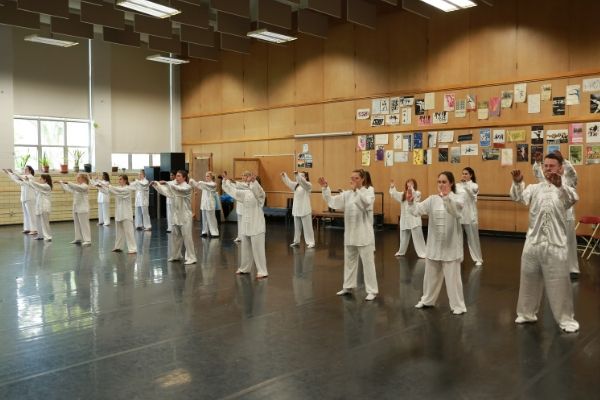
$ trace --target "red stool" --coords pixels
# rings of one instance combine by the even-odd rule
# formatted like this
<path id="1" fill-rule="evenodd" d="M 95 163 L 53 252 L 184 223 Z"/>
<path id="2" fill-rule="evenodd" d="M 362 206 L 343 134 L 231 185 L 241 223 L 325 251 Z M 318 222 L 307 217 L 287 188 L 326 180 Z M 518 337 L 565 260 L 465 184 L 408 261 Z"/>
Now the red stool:
<path id="1" fill-rule="evenodd" d="M 592 254 L 600 254 L 600 252 L 594 251 L 600 241 L 600 237 L 596 237 L 600 227 L 600 216 L 584 216 L 579 219 L 576 229 L 582 224 L 591 225 L 593 229 L 592 233 L 589 239 L 583 238 L 585 245 L 578 246 L 578 250 L 583 250 L 581 257 L 584 258 L 587 252 L 588 254 L 587 259 L 589 259 Z"/>

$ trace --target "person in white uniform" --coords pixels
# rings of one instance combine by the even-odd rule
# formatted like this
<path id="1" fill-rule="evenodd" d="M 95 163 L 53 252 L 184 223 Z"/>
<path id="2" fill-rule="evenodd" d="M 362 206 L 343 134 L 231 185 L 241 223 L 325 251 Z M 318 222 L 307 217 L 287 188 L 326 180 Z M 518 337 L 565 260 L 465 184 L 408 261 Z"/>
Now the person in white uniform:
<path id="1" fill-rule="evenodd" d="M 294 218 L 294 238 L 291 247 L 300 246 L 301 232 L 304 231 L 304 237 L 308 248 L 314 248 L 315 244 L 314 232 L 312 222 L 312 211 L 310 197 L 312 189 L 312 185 L 309 180 L 308 172 L 302 172 L 294 171 L 295 181 L 290 180 L 288 176 L 285 172 L 281 172 L 281 177 L 284 184 L 294 192 L 293 196 L 292 215 Z"/>
<path id="2" fill-rule="evenodd" d="M 146 179 L 144 170 L 140 170 L 138 177 L 138 179 L 131 183 L 131 187 L 135 188 L 135 221 L 136 229 L 140 230 L 151 231 L 151 224 L 149 212 L 149 181 Z"/>
<path id="3" fill-rule="evenodd" d="M 17 184 L 20 186 L 20 200 L 22 205 L 23 219 L 23 234 L 37 235 L 37 227 L 35 215 L 35 191 L 33 190 L 11 170 L 7 169 L 2 170 Z M 31 166 L 27 165 L 22 171 L 23 175 L 35 176 L 35 171 Z"/>
<path id="4" fill-rule="evenodd" d="M 460 220 L 464 202 L 463 196 L 456 193 L 455 179 L 452 173 L 447 170 L 438 175 L 437 182 L 438 193 L 430 196 L 421 203 L 415 203 L 411 189 L 407 192 L 408 210 L 414 215 L 419 216 L 427 214 L 429 219 L 424 279 L 423 284 L 423 295 L 420 300 L 414 307 L 418 308 L 433 307 L 437 301 L 443 282 L 445 281 L 450 307 L 454 315 L 460 315 L 467 311 L 464 300 L 463 287 L 461 277 L 461 263 L 463 259 L 463 238 Z"/>
<path id="5" fill-rule="evenodd" d="M 400 203 L 401 209 L 399 225 L 400 233 L 400 243 L 398 251 L 395 254 L 396 257 L 405 255 L 412 235 L 413 245 L 419 258 L 425 258 L 426 254 L 426 243 L 423 234 L 421 217 L 412 215 L 408 210 L 408 203 L 405 198 L 409 188 L 413 191 L 413 201 L 420 202 L 421 198 L 421 192 L 417 190 L 417 183 L 415 179 L 410 178 L 405 183 L 403 192 L 398 192 L 392 179 L 389 191 L 390 196 L 395 200 Z"/>
<path id="6" fill-rule="evenodd" d="M 115 198 L 115 218 L 116 232 L 115 245 L 112 251 L 121 253 L 124 243 L 127 247 L 129 255 L 137 253 L 137 248 L 134 234 L 132 209 L 131 200 L 132 193 L 136 193 L 136 188 L 129 185 L 128 175 L 123 174 L 119 176 L 119 186 L 114 186 L 107 184 L 98 184 L 99 189 L 107 193 L 112 194 Z"/>
<path id="7" fill-rule="evenodd" d="M 172 232 L 173 224 L 172 205 L 173 197 L 171 196 L 166 196 L 166 203 L 167 225 L 167 233 L 171 233 Z M 176 172 L 172 171 L 170 173 L 170 182 L 175 182 L 176 180 Z M 187 175 L 187 171 L 186 174 L 186 183 L 188 182 Z"/>
<path id="8" fill-rule="evenodd" d="M 89 188 L 89 179 L 87 175 L 80 172 L 76 177 L 76 183 L 71 182 L 59 181 L 64 191 L 72 193 L 73 197 L 73 211 L 74 233 L 75 238 L 70 244 L 80 244 L 83 246 L 91 246 L 91 236 L 89 220 L 89 198 L 88 194 Z"/>
<path id="9" fill-rule="evenodd" d="M 98 225 L 110 226 L 110 194 L 103 192 L 99 190 L 97 195 L 98 211 Z M 105 185 L 110 184 L 110 175 L 106 172 L 102 172 L 102 180 L 94 179 L 91 181 L 92 185 L 96 186 L 96 184 L 100 182 Z"/>
<path id="10" fill-rule="evenodd" d="M 242 241 L 240 236 L 242 221 L 243 208 L 242 203 L 234 199 L 235 203 L 235 208 L 237 219 L 237 235 L 233 242 L 239 243 Z M 244 182 L 231 182 L 236 185 L 236 189 L 241 190 L 249 190 L 248 185 Z"/>
<path id="11" fill-rule="evenodd" d="M 457 183 L 457 192 L 463 195 L 464 199 L 464 206 L 461 215 L 461 224 L 466 234 L 470 255 L 476 266 L 481 266 L 483 262 L 479 236 L 478 223 L 477 197 L 479 192 L 479 188 L 476 179 L 475 172 L 471 167 L 467 167 L 462 170 L 461 182 Z"/>
<path id="12" fill-rule="evenodd" d="M 250 274 L 253 262 L 257 269 L 256 279 L 268 278 L 265 250 L 265 237 L 266 227 L 263 209 L 266 196 L 264 191 L 256 179 L 256 175 L 246 170 L 242 175 L 249 189 L 238 189 L 238 184 L 232 182 L 228 177 L 227 172 L 223 172 L 223 190 L 241 204 L 242 210 L 242 219 L 240 229 L 238 233 L 241 239 L 241 257 L 240 266 L 236 272 L 238 274 Z"/>
<path id="13" fill-rule="evenodd" d="M 367 295 L 365 299 L 369 301 L 374 300 L 378 294 L 378 286 L 374 260 L 375 242 L 373 223 L 373 208 L 375 196 L 369 172 L 362 169 L 352 171 L 350 178 L 350 190 L 344 190 L 338 195 L 332 196 L 326 177 L 320 177 L 318 181 L 322 188 L 322 195 L 329 208 L 344 211 L 344 280 L 342 290 L 338 291 L 336 295 L 343 295 L 350 294 L 357 285 L 357 277 L 359 258 L 362 262 L 365 284 Z"/>
<path id="14" fill-rule="evenodd" d="M 552 313 L 560 328 L 567 332 L 575 332 L 579 330 L 579 324 L 574 318 L 574 309 L 568 269 L 565 265 L 568 257 L 567 242 L 567 231 L 569 226 L 566 214 L 579 198 L 575 189 L 565 183 L 562 178 L 562 157 L 551 153 L 544 158 L 542 167 L 546 182 L 533 184 L 525 187 L 520 169 L 511 171 L 513 179 L 510 195 L 513 200 L 529 207 L 529 224 L 521 260 L 520 284 L 516 323 L 536 322 L 545 285 L 545 288 Z"/>
<path id="15" fill-rule="evenodd" d="M 187 181 L 188 177 L 187 171 L 179 170 L 175 176 L 175 180 L 169 181 L 152 182 L 152 184 L 159 194 L 172 199 L 171 203 L 172 221 L 172 240 L 171 253 L 168 260 L 170 262 L 180 261 L 183 257 L 183 249 L 185 246 L 185 259 L 184 264 L 189 265 L 197 262 L 192 233 L 192 227 L 193 223 L 191 201 L 193 189 Z"/>
<path id="16" fill-rule="evenodd" d="M 190 178 L 190 185 L 200 190 L 201 192 L 201 197 L 200 208 L 202 216 L 202 230 L 201 235 L 204 236 L 219 237 L 219 231 L 215 213 L 216 205 L 215 194 L 217 186 L 212 172 L 208 171 L 205 175 L 205 181 L 196 181 Z"/>
<path id="17" fill-rule="evenodd" d="M 36 240 L 52 241 L 52 236 L 50 226 L 51 198 L 53 186 L 52 179 L 49 174 L 41 174 L 39 179 L 36 183 L 32 175 L 28 175 L 20 176 L 36 194 L 35 207 L 35 213 L 37 220 L 38 233 Z"/>

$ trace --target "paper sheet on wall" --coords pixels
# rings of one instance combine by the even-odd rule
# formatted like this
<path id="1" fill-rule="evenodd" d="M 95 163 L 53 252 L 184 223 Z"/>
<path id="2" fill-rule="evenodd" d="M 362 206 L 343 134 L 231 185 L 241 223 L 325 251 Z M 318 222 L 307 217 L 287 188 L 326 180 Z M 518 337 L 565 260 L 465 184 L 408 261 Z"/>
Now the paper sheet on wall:
<path id="1" fill-rule="evenodd" d="M 393 166 L 394 162 L 394 159 L 393 150 L 386 150 L 385 153 L 384 165 L 387 167 L 389 167 Z"/>
<path id="2" fill-rule="evenodd" d="M 411 124 L 411 117 L 412 113 L 411 112 L 411 108 L 408 108 L 406 107 L 401 109 L 401 122 L 403 125 L 407 125 Z"/>
<path id="3" fill-rule="evenodd" d="M 386 118 L 386 125 L 392 125 L 390 126 L 397 125 L 398 125 L 400 121 L 399 116 L 398 114 L 390 114 L 385 116 Z"/>
<path id="4" fill-rule="evenodd" d="M 400 110 L 400 97 L 393 97 L 391 98 L 390 99 L 390 113 L 395 114 L 399 114 Z"/>
<path id="5" fill-rule="evenodd" d="M 422 149 L 414 149 L 413 152 L 413 165 L 423 165 L 424 163 L 424 150 Z"/>
<path id="6" fill-rule="evenodd" d="M 370 166 L 370 160 L 371 156 L 370 155 L 370 151 L 362 151 L 361 158 L 361 165 L 364 166 Z"/>
<path id="7" fill-rule="evenodd" d="M 513 164 L 513 149 L 511 148 L 504 148 L 502 149 L 501 150 L 501 166 L 512 166 Z"/>
<path id="8" fill-rule="evenodd" d="M 488 101 L 482 101 L 478 103 L 477 116 L 478 114 L 478 120 L 487 120 L 489 116 L 489 106 Z"/>
<path id="9" fill-rule="evenodd" d="M 356 114 L 356 119 L 359 120 L 364 120 L 369 119 L 370 115 L 370 109 L 366 108 L 364 109 L 357 109 Z"/>
<path id="10" fill-rule="evenodd" d="M 378 145 L 387 145 L 388 143 L 389 138 L 388 134 L 376 134 L 375 137 L 375 144 Z"/>
<path id="11" fill-rule="evenodd" d="M 527 84 L 525 83 L 514 84 L 514 102 L 517 103 L 523 103 L 526 101 L 527 89 Z"/>
<path id="12" fill-rule="evenodd" d="M 450 162 L 453 163 L 460 163 L 460 157 L 461 151 L 460 147 L 451 147 L 450 150 Z"/>
<path id="13" fill-rule="evenodd" d="M 589 143 L 600 143 L 600 122 L 592 122 L 586 124 L 586 142 Z"/>
<path id="14" fill-rule="evenodd" d="M 453 141 L 454 139 L 454 131 L 442 131 L 438 132 L 438 142 L 443 143 L 449 143 Z"/>
<path id="15" fill-rule="evenodd" d="M 541 100 L 543 101 L 547 101 L 551 100 L 552 94 L 552 85 L 550 84 L 542 84 L 540 89 L 541 91 Z"/>
<path id="16" fill-rule="evenodd" d="M 503 147 L 505 143 L 505 130 L 499 129 L 501 130 L 493 130 L 492 135 L 492 141 L 493 147 Z"/>
<path id="17" fill-rule="evenodd" d="M 427 149 L 426 152 L 426 164 L 428 165 L 432 165 L 433 161 L 433 153 L 432 149 Z"/>
<path id="18" fill-rule="evenodd" d="M 502 91 L 501 94 L 501 108 L 510 108 L 512 107 L 513 99 L 513 92 L 511 91 Z"/>
<path id="19" fill-rule="evenodd" d="M 367 146 L 366 139 L 366 135 L 359 135 L 357 138 L 357 147 L 356 147 L 358 151 L 362 151 L 366 150 Z"/>
<path id="20" fill-rule="evenodd" d="M 431 148 L 435 148 L 437 144 L 437 138 L 438 132 L 432 131 L 428 133 L 428 147 Z"/>
<path id="21" fill-rule="evenodd" d="M 541 100 L 540 94 L 531 94 L 529 95 L 528 96 L 528 113 L 531 114 L 536 113 L 540 113 L 540 98 Z"/>
<path id="22" fill-rule="evenodd" d="M 385 155 L 385 149 L 383 145 L 377 145 L 376 148 L 376 161 L 384 161 Z"/>
<path id="23" fill-rule="evenodd" d="M 396 149 L 402 149 L 402 145 L 403 137 L 401 133 L 394 133 L 393 136 L 393 148 Z"/>
<path id="24" fill-rule="evenodd" d="M 464 118 L 466 115 L 467 108 L 467 104 L 466 99 L 457 99 L 455 105 L 455 114 L 454 114 L 456 118 Z"/>
<path id="25" fill-rule="evenodd" d="M 468 144 L 461 144 L 461 156 L 467 156 L 478 155 L 478 146 L 479 145 L 470 143 Z"/>
<path id="26" fill-rule="evenodd" d="M 408 152 L 406 151 L 403 151 L 399 152 L 394 152 L 394 162 L 397 163 L 404 163 L 408 162 Z"/>
<path id="27" fill-rule="evenodd" d="M 412 150 L 412 136 L 409 134 L 404 134 L 403 137 L 403 141 L 402 146 L 403 150 L 409 151 Z"/>
<path id="28" fill-rule="evenodd" d="M 455 94 L 445 94 L 444 97 L 444 111 L 454 111 L 455 109 L 455 105 L 456 101 Z"/>
<path id="29" fill-rule="evenodd" d="M 574 123 L 569 125 L 569 143 L 583 143 L 583 123 Z"/>
<path id="30" fill-rule="evenodd" d="M 440 112 L 434 112 L 433 115 L 433 124 L 444 124 L 448 123 L 448 118 L 449 112 L 447 111 L 442 111 Z"/>
<path id="31" fill-rule="evenodd" d="M 427 110 L 433 110 L 435 107 L 435 92 L 428 92 L 430 93 L 425 93 L 424 99 L 425 101 L 424 109 Z"/>
<path id="32" fill-rule="evenodd" d="M 570 145 L 569 148 L 569 161 L 574 165 L 582 165 L 583 163 L 583 145 Z"/>
<path id="33" fill-rule="evenodd" d="M 566 90 L 566 104 L 569 105 L 575 105 L 580 104 L 580 97 L 581 87 L 578 83 L 573 85 L 567 85 Z"/>
<path id="34" fill-rule="evenodd" d="M 597 77 L 593 78 L 583 79 L 583 91 L 586 92 L 599 92 L 600 90 L 600 77 Z"/>
<path id="35" fill-rule="evenodd" d="M 501 105 L 501 101 L 500 97 L 494 96 L 489 98 L 489 115 L 495 117 L 499 117 L 500 115 Z"/>

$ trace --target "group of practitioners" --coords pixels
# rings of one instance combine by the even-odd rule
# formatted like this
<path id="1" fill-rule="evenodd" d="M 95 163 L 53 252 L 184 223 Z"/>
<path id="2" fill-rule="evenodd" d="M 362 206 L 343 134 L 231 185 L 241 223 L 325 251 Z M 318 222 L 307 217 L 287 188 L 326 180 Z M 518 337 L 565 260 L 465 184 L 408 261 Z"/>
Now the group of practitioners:
<path id="1" fill-rule="evenodd" d="M 537 154 L 533 169 L 537 182 L 526 187 L 520 170 L 512 171 L 511 199 L 529 207 L 529 225 L 521 261 L 521 271 L 516 323 L 535 322 L 545 287 L 552 313 L 560 328 L 566 332 L 576 332 L 580 328 L 574 317 L 570 278 L 579 273 L 575 235 L 573 206 L 578 199 L 576 191 L 577 176 L 574 168 L 558 151 L 544 156 Z M 483 264 L 478 228 L 477 199 L 479 191 L 474 169 L 467 167 L 462 170 L 461 181 L 457 183 L 452 172 L 442 171 L 437 178 L 437 192 L 423 200 L 415 179 L 407 179 L 401 192 L 391 181 L 389 195 L 400 204 L 400 246 L 395 256 L 406 255 L 411 236 L 417 257 L 425 259 L 423 294 L 415 308 L 434 307 L 445 282 L 451 313 L 458 315 L 466 312 L 461 275 L 461 264 L 463 260 L 463 230 L 466 234 L 469 253 L 477 268 Z M 116 237 L 114 251 L 121 251 L 125 244 L 129 253 L 136 253 L 131 198 L 135 194 L 135 222 L 138 229 L 151 229 L 148 211 L 148 190 L 150 186 L 167 198 L 168 231 L 172 232 L 172 244 L 168 262 L 182 261 L 186 264 L 196 263 L 192 232 L 192 195 L 195 189 L 201 190 L 202 236 L 219 236 L 215 211 L 217 201 L 215 175 L 207 171 L 204 182 L 189 179 L 187 171 L 180 170 L 171 175 L 171 180 L 148 182 L 141 170 L 139 178 L 130 184 L 127 175 L 119 175 L 118 186 L 111 185 L 108 174 L 90 181 L 86 174 L 78 174 L 75 182 L 59 181 L 64 190 L 73 194 L 74 243 L 90 246 L 88 187 L 92 185 L 98 188 L 99 225 L 110 226 L 107 205 L 112 195 L 115 199 Z M 374 259 L 375 241 L 373 216 L 375 193 L 369 172 L 362 168 L 351 172 L 349 189 L 333 194 L 325 177 L 318 178 L 324 200 L 330 208 L 344 212 L 344 273 L 342 289 L 336 295 L 349 295 L 357 288 L 359 259 L 362 264 L 367 302 L 374 300 L 379 293 Z M 265 250 L 266 225 L 263 210 L 266 196 L 259 179 L 253 172 L 245 171 L 240 182 L 232 180 L 225 171 L 222 175 L 222 190 L 235 199 L 238 218 L 238 234 L 235 241 L 240 242 L 241 256 L 237 274 L 250 274 L 254 264 L 257 270 L 256 279 L 268 278 Z M 20 174 L 4 170 L 21 188 L 25 233 L 37 235 L 37 239 L 52 240 L 49 223 L 51 204 L 52 178 L 45 173 L 35 182 L 33 169 L 29 166 Z M 310 196 L 312 189 L 308 173 L 295 171 L 293 180 L 284 172 L 280 173 L 282 181 L 293 193 L 294 238 L 291 247 L 300 246 L 302 233 L 308 249 L 315 247 Z M 423 214 L 428 216 L 428 236 L 424 239 L 421 221 Z"/>

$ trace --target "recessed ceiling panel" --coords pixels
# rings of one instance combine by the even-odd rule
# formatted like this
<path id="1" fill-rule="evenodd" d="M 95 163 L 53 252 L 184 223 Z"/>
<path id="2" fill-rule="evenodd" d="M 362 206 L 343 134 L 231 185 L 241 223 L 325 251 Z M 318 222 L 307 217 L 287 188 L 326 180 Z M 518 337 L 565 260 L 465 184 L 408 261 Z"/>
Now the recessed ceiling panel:
<path id="1" fill-rule="evenodd" d="M 40 13 L 58 17 L 67 18 L 69 17 L 69 0 L 17 0 L 17 7 L 22 10 Z"/>
<path id="2" fill-rule="evenodd" d="M 249 19 L 222 12 L 217 12 L 217 24 L 216 31 L 245 38 L 247 33 L 250 29 L 250 21 Z"/>
<path id="3" fill-rule="evenodd" d="M 52 17 L 51 22 L 51 32 L 84 38 L 93 39 L 94 37 L 93 24 L 84 23 L 80 21 L 80 16 L 76 14 L 70 14 L 68 19 L 61 18 L 57 17 Z"/>
<path id="4" fill-rule="evenodd" d="M 179 0 L 170 0 L 171 7 L 181 11 L 181 13 L 171 17 L 171 20 L 183 24 L 194 26 L 201 28 L 208 29 L 209 25 L 209 10 L 207 4 L 196 5 Z"/>
<path id="5" fill-rule="evenodd" d="M 133 26 L 126 26 L 124 30 L 121 30 L 108 27 L 103 27 L 103 40 L 109 42 L 129 46 L 140 47 L 141 43 L 139 34 L 133 31 Z"/>
<path id="6" fill-rule="evenodd" d="M 178 35 L 174 35 L 168 39 L 156 36 L 149 35 L 148 47 L 153 50 L 161 51 L 166 52 L 177 54 L 181 54 L 182 49 L 180 40 Z"/>
<path id="7" fill-rule="evenodd" d="M 84 22 L 96 24 L 121 30 L 125 28 L 125 12 L 115 9 L 113 5 L 106 3 L 103 5 L 94 5 L 86 3 L 81 3 L 81 21 Z"/>
<path id="8" fill-rule="evenodd" d="M 216 33 L 211 29 L 203 29 L 190 26 L 186 25 L 181 25 L 180 33 L 182 42 L 186 42 L 193 43 L 197 45 L 213 47 L 217 41 L 215 39 Z"/>
<path id="9" fill-rule="evenodd" d="M 146 16 L 139 14 L 134 14 L 134 31 L 140 33 L 145 33 L 166 38 L 171 38 L 172 34 L 172 23 L 168 18 L 164 19 L 157 18 Z"/>

